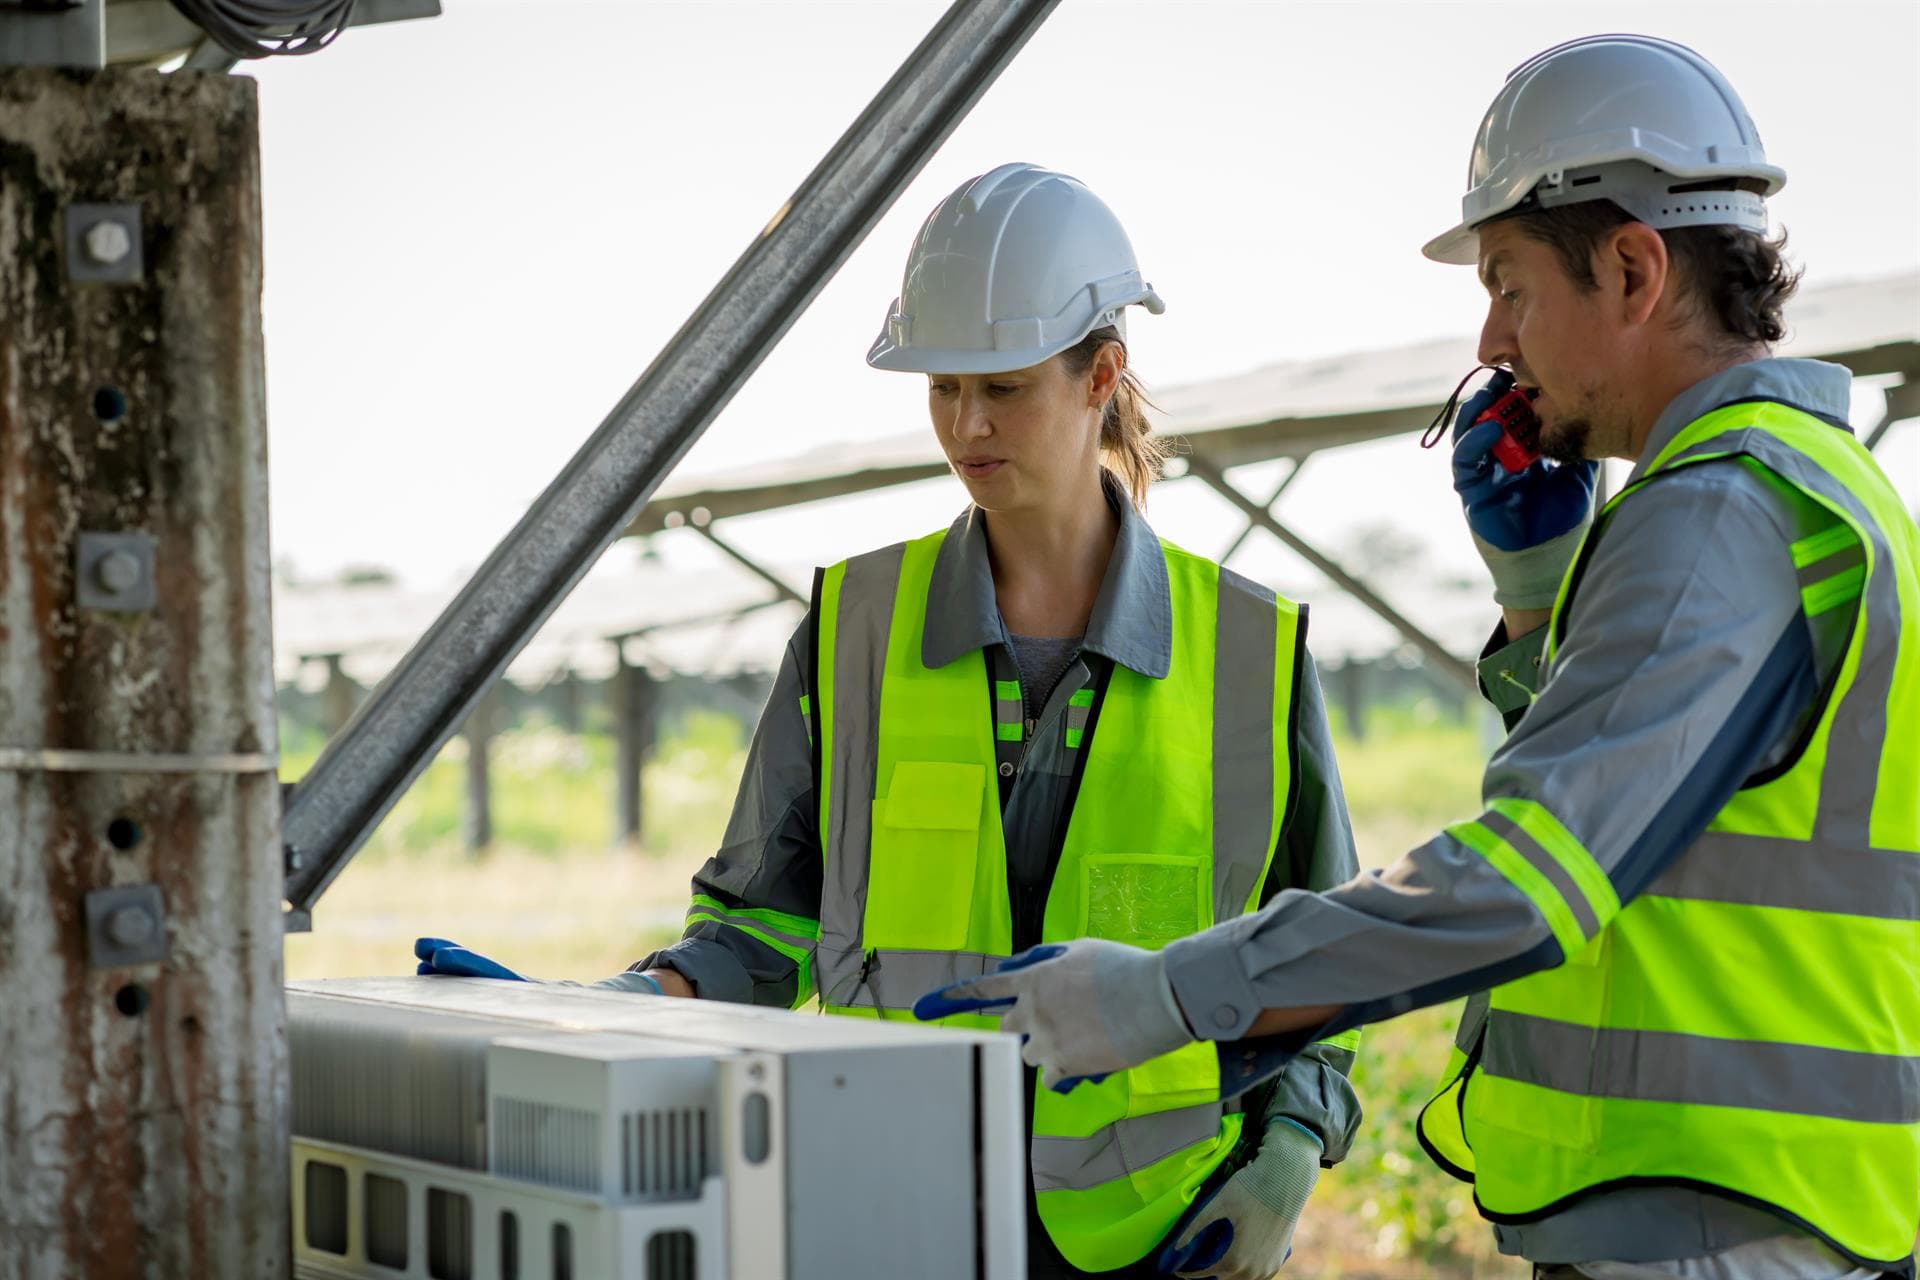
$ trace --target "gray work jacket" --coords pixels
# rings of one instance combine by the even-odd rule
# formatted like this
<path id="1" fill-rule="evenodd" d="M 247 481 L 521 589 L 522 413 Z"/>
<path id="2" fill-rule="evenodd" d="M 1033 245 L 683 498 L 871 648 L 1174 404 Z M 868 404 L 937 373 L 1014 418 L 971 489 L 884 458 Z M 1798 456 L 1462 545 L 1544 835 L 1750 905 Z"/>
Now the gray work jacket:
<path id="1" fill-rule="evenodd" d="M 1119 533 L 1080 647 L 1024 742 L 998 743 L 1001 797 L 1016 951 L 1037 943 L 1054 854 L 1070 813 L 1074 752 L 1066 748 L 1061 723 L 1071 694 L 1094 683 L 1115 662 L 1149 678 L 1165 678 L 1171 658 L 1172 608 L 1165 559 L 1158 538 L 1109 479 L 1108 500 L 1120 518 Z M 771 910 L 816 921 L 819 917 L 823 875 L 810 741 L 800 702 L 811 663 L 814 628 L 811 613 L 793 635 L 749 751 L 745 771 L 721 848 L 694 876 L 693 891 L 732 907 Z M 1319 684 L 1309 659 L 1301 673 L 1294 747 L 1299 777 L 1262 900 L 1287 888 L 1324 889 L 1350 880 L 1358 871 L 1353 841 Z M 972 507 L 954 522 L 937 558 L 929 590 L 925 658 L 938 665 L 978 648 L 986 650 L 990 679 L 1020 678 L 996 600 L 983 519 Z M 722 920 L 691 924 L 682 940 L 637 962 L 635 968 L 663 965 L 679 971 L 707 998 L 790 1007 L 801 993 L 802 972 L 787 955 Z M 1344 1158 L 1360 1120 L 1360 1105 L 1346 1077 L 1354 1055 L 1333 1046 L 1315 1045 L 1287 1064 L 1276 1081 L 1266 1116 L 1293 1119 L 1320 1138 L 1328 1164 Z"/>
<path id="2" fill-rule="evenodd" d="M 1830 525 L 1834 517 L 1780 495 L 1736 460 L 1686 467 L 1617 508 L 1593 550 L 1551 680 L 1534 696 L 1543 628 L 1509 645 L 1501 630 L 1481 664 L 1482 686 L 1509 717 L 1510 735 L 1487 765 L 1485 797 L 1522 797 L 1545 805 L 1597 860 L 1626 904 L 1687 849 L 1748 778 L 1787 756 L 1844 651 L 1844 639 L 1809 626 L 1789 545 Z M 1333 1027 L 1355 1025 L 1490 988 L 1562 962 L 1559 946 L 1533 903 L 1477 853 L 1443 833 L 1389 865 L 1326 894 L 1285 892 L 1260 911 L 1169 947 L 1169 969 L 1183 1005 L 1199 998 L 1242 1015 L 1223 1035 L 1239 1036 L 1261 1009 L 1339 1003 L 1350 1006 Z M 1700 1257 L 1770 1237 L 1804 1250 L 1809 1238 L 1770 1213 L 1712 1194 L 1677 1188 L 1627 1188 L 1597 1193 L 1539 1221 L 1496 1227 L 1501 1251 L 1548 1263 L 1645 1262 Z M 1687 389 L 1658 417 L 1633 478 L 1686 426 L 1718 406 L 1755 399 L 1780 400 L 1844 427 L 1851 393 L 1848 370 L 1815 361 L 1768 359 L 1730 368 Z M 1288 1037 L 1243 1046 L 1248 1079 L 1285 1055 Z"/>

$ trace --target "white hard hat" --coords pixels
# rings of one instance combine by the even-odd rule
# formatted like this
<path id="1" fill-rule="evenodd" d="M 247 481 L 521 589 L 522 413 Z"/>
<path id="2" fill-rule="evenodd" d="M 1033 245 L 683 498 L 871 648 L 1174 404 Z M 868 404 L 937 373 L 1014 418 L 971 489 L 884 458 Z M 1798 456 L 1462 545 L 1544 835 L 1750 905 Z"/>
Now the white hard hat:
<path id="1" fill-rule="evenodd" d="M 1131 243 L 1113 212 L 1078 179 L 1029 164 L 1014 162 L 966 182 L 937 206 L 920 230 L 908 258 L 900 293 L 866 359 L 871 366 L 886 370 L 956 374 L 1001 372 L 1033 366 L 1077 343 L 1095 328 L 1111 324 L 1124 330 L 1122 308 L 1139 303 L 1156 315 L 1165 309 L 1161 299 L 1141 277 Z"/>
<path id="2" fill-rule="evenodd" d="M 1782 188 L 1786 172 L 1768 163 L 1758 132 L 1739 96 L 1716 68 L 1697 53 L 1676 43 L 1637 35 L 1599 35 L 1564 43 L 1535 56 L 1513 71 L 1490 107 L 1476 136 L 1460 224 L 1424 246 L 1425 256 L 1436 261 L 1472 264 L 1478 253 L 1477 225 L 1521 207 L 1548 208 L 1598 199 L 1610 199 L 1636 219 L 1657 228 L 1728 224 L 1764 233 L 1768 224 L 1763 198 Z M 1709 189 L 1740 178 L 1761 184 L 1763 191 Z"/>

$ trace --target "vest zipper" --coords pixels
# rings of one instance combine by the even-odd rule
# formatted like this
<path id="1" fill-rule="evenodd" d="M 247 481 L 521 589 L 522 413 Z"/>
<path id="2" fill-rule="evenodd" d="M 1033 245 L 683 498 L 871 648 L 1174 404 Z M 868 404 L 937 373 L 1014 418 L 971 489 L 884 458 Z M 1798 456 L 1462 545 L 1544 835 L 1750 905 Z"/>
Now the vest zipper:
<path id="1" fill-rule="evenodd" d="M 1028 718 L 1023 721 L 1023 735 L 1014 769 L 1015 777 L 1024 771 L 1025 762 L 1035 740 L 1036 726 L 1036 719 Z"/>

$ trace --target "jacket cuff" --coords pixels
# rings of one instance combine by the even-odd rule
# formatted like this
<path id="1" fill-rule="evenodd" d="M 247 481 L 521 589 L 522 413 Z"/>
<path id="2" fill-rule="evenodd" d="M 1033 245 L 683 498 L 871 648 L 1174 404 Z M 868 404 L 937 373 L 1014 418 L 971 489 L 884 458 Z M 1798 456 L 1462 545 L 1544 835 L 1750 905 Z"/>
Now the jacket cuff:
<path id="1" fill-rule="evenodd" d="M 753 978 L 732 951 L 723 945 L 707 939 L 682 939 L 668 947 L 650 954 L 629 966 L 629 972 L 641 972 L 651 968 L 671 968 L 692 983 L 698 998 L 734 1003 L 753 1003 Z"/>
<path id="2" fill-rule="evenodd" d="M 1481 693 L 1495 709 L 1503 714 L 1526 710 L 1537 694 L 1549 627 L 1542 626 L 1484 656 L 1476 664 Z"/>
<path id="3" fill-rule="evenodd" d="M 1185 1018 L 1196 1039 L 1223 1041 L 1241 1040 L 1264 1007 L 1242 969 L 1238 954 L 1239 931 L 1231 925 L 1176 941 L 1164 948 L 1165 971 Z"/>
<path id="4" fill-rule="evenodd" d="M 1317 1042 L 1308 1046 L 1280 1072 L 1263 1118 L 1270 1122 L 1287 1121 L 1305 1129 L 1321 1142 L 1321 1164 L 1328 1168 L 1346 1158 L 1362 1119 L 1362 1106 L 1346 1074 L 1355 1057 L 1352 1051 Z"/>

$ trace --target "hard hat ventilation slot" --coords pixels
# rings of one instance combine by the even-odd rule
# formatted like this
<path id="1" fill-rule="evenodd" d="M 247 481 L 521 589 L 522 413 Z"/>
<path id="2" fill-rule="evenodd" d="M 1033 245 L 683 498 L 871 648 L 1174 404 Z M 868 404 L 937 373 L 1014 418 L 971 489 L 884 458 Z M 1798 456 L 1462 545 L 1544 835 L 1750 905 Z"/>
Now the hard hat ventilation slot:
<path id="1" fill-rule="evenodd" d="M 1670 185 L 1667 189 L 1668 193 L 1674 195 L 1703 192 L 1747 190 L 1757 194 L 1764 193 L 1764 184 L 1751 179 L 1727 178 L 1716 178 Z"/>

